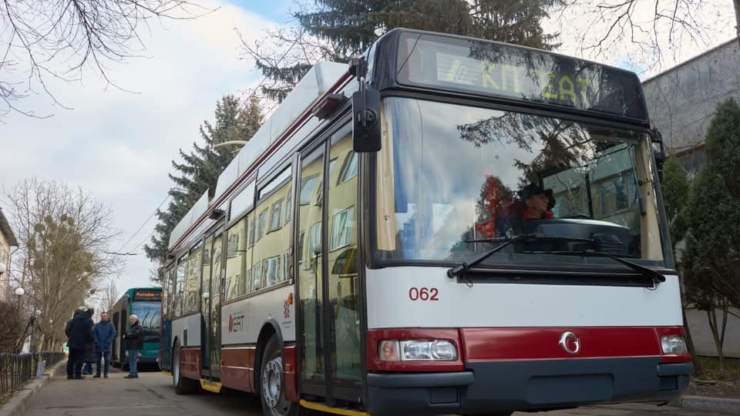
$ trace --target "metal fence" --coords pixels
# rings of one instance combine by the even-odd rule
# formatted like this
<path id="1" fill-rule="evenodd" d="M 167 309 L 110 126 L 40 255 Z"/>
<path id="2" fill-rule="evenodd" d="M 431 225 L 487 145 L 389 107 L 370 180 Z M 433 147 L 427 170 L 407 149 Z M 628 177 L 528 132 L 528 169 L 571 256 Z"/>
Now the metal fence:
<path id="1" fill-rule="evenodd" d="M 38 362 L 45 361 L 46 368 L 66 358 L 65 352 L 45 352 L 43 353 L 29 354 L 0 354 L 0 398 L 4 398 L 8 395 L 19 389 L 28 381 L 36 377 Z"/>

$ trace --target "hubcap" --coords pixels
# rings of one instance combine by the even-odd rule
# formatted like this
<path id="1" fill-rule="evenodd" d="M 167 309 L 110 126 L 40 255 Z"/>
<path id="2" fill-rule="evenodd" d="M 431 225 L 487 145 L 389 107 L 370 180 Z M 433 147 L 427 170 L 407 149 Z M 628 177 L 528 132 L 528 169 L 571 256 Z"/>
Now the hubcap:
<path id="1" fill-rule="evenodd" d="M 288 414 L 289 404 L 285 399 L 282 389 L 282 357 L 278 356 L 269 361 L 265 366 L 262 376 L 262 396 L 274 415 L 284 415 Z"/>

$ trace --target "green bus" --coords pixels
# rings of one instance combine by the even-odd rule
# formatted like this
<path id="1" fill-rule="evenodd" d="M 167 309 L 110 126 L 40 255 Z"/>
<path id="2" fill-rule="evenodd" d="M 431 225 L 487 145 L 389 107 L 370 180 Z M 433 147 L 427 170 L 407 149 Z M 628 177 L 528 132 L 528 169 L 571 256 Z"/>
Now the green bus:
<path id="1" fill-rule="evenodd" d="M 128 288 L 125 293 L 114 305 L 108 313 L 117 333 L 112 349 L 111 362 L 115 367 L 119 367 L 128 372 L 128 363 L 126 341 L 122 338 L 130 329 L 128 318 L 131 314 L 136 314 L 143 328 L 144 336 L 144 347 L 139 353 L 138 363 L 140 368 L 144 365 L 156 366 L 160 343 L 161 305 L 162 291 L 161 287 Z"/>

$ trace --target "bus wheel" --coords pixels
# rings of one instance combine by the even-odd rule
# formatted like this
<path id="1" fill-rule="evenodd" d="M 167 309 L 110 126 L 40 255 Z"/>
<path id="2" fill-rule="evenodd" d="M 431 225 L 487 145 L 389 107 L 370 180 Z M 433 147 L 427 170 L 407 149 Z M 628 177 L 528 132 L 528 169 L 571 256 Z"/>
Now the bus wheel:
<path id="1" fill-rule="evenodd" d="M 172 374 L 174 387 L 176 394 L 180 395 L 191 394 L 196 392 L 200 389 L 200 382 L 183 377 L 181 373 L 180 362 L 180 353 L 181 349 L 178 341 L 173 349 L 172 358 Z"/>
<path id="2" fill-rule="evenodd" d="M 276 336 L 272 336 L 267 343 L 265 347 L 261 363 L 260 382 L 260 393 L 263 412 L 264 416 L 295 416 L 299 414 L 299 407 L 298 403 L 288 401 L 285 396 L 285 387 L 283 381 L 283 357 L 279 342 Z"/>

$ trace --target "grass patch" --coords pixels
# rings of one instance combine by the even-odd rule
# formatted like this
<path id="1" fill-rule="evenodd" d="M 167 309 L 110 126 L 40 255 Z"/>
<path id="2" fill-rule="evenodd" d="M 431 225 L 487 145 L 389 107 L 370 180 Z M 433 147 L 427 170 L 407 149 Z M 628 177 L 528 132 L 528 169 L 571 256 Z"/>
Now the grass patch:
<path id="1" fill-rule="evenodd" d="M 736 380 L 740 375 L 740 359 L 734 358 L 724 358 L 724 371 L 720 370 L 719 358 L 713 357 L 706 357 L 700 356 L 699 359 L 702 365 L 703 373 L 699 378 L 705 380 Z"/>

